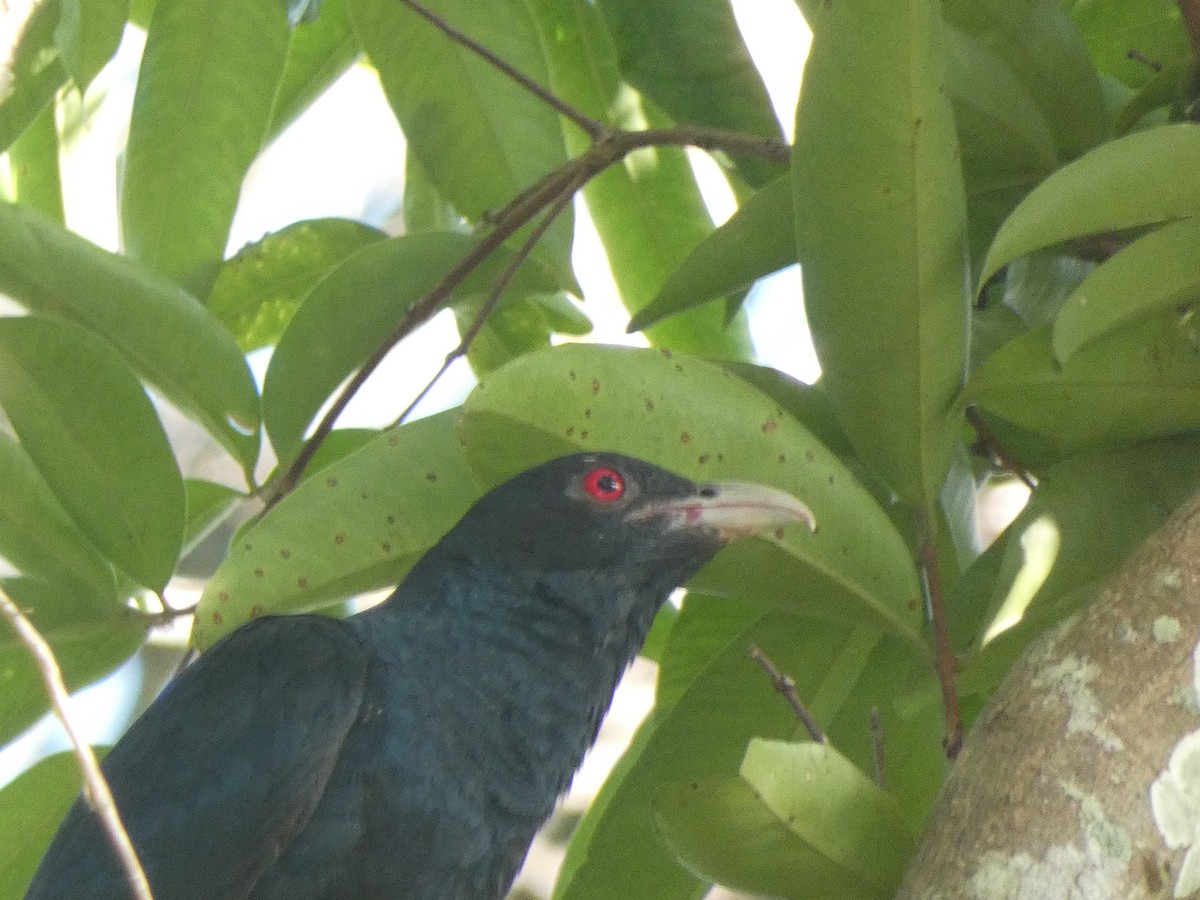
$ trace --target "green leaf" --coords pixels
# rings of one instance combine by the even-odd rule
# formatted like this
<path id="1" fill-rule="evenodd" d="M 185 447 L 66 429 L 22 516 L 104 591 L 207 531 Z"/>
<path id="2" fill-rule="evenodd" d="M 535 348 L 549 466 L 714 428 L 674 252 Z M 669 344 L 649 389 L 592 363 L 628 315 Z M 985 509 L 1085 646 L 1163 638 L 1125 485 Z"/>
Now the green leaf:
<path id="1" fill-rule="evenodd" d="M 303 299 L 323 277 L 357 251 L 387 238 L 384 232 L 351 220 L 327 218 L 294 223 L 244 248 L 222 265 L 206 304 L 215 317 L 229 329 L 244 352 L 276 343 Z"/>
<path id="2" fill-rule="evenodd" d="M 404 178 L 404 194 L 401 210 L 401 216 L 407 233 L 422 231 L 450 231 L 469 232 L 469 225 L 443 196 L 432 182 L 422 162 L 413 154 L 406 154 Z"/>
<path id="3" fill-rule="evenodd" d="M 362 46 L 378 71 L 384 91 L 414 154 L 419 158 L 439 192 L 467 218 L 478 222 L 488 210 L 498 210 L 568 158 L 557 113 L 470 51 L 450 41 L 440 30 L 394 0 L 348 0 L 350 15 Z M 478 0 L 470 4 L 437 0 L 426 5 L 537 83 L 547 83 L 543 49 L 530 11 L 524 0 Z M 541 240 L 537 253 L 569 284 L 572 219 L 569 207 Z"/>
<path id="4" fill-rule="evenodd" d="M 0 289 L 33 311 L 63 316 L 85 325 L 108 340 L 140 376 L 163 392 L 165 396 L 217 439 L 249 473 L 258 455 L 258 396 L 250 370 L 230 335 L 187 292 L 121 257 L 110 253 L 20 206 L 0 203 Z"/>
<path id="5" fill-rule="evenodd" d="M 57 91 L 68 82 L 69 76 L 60 59 L 53 35 L 59 16 L 59 0 L 45 0 L 34 6 L 6 67 L 6 84 L 0 87 L 0 151 L 6 150 L 52 102 Z"/>
<path id="6" fill-rule="evenodd" d="M 989 146 L 982 140 L 974 140 L 965 148 L 967 161 L 981 154 L 994 161 L 998 156 L 1007 160 L 1018 160 L 1026 166 L 1050 171 L 1057 165 L 1058 159 L 1054 137 L 1045 116 L 1034 97 L 1007 62 L 978 38 L 958 28 L 947 26 L 945 30 L 948 82 L 956 107 L 956 117 L 966 116 L 987 121 L 992 125 L 991 134 L 1004 140 L 1002 147 Z M 964 129 L 959 121 L 960 136 Z"/>
<path id="7" fill-rule="evenodd" d="M 606 0 L 598 5 L 618 53 L 620 72 L 629 83 L 678 122 L 710 126 L 783 140 L 782 133 L 760 74 L 746 48 L 728 0 L 662 0 L 653 4 L 638 0 Z M 760 187 L 778 174 L 777 168 L 759 159 L 743 158 L 738 167 L 748 183 Z"/>
<path id="8" fill-rule="evenodd" d="M 292 28 L 280 85 L 276 94 L 264 143 L 268 143 L 280 134 L 353 64 L 361 51 L 351 24 L 344 0 L 321 0 L 316 17 L 303 19 Z"/>
<path id="9" fill-rule="evenodd" d="M 55 105 L 47 105 L 7 151 L 9 185 L 0 187 L 5 198 L 37 211 L 58 224 L 62 224 L 64 220 L 62 189 L 59 162 L 59 141 L 56 123 Z"/>
<path id="10" fill-rule="evenodd" d="M 383 429 L 357 428 L 334 428 L 327 436 L 313 454 L 304 472 L 304 477 L 311 475 L 363 447 L 383 433 Z"/>
<path id="11" fill-rule="evenodd" d="M 774 612 L 764 616 L 748 606 L 689 592 L 669 637 L 660 667 L 657 703 L 573 835 L 554 896 L 560 900 L 605 900 L 614 896 L 652 896 L 661 900 L 703 897 L 708 886 L 685 873 L 654 829 L 654 803 L 663 784 L 735 777 L 742 762 L 748 740 L 761 736 L 795 741 L 804 732 L 791 709 L 747 652 L 756 644 L 774 664 L 794 679 L 798 692 L 830 736 L 860 767 L 872 765 L 867 711 L 875 706 L 883 713 L 885 733 L 906 751 L 889 755 L 888 777 L 911 797 L 924 795 L 908 818 L 917 826 L 935 791 L 944 762 L 937 736 L 940 711 L 936 703 L 916 717 L 899 714 L 899 696 L 911 683 L 913 657 L 909 648 L 866 627 L 848 629 L 829 620 Z"/>
<path id="12" fill-rule="evenodd" d="M 646 306 L 669 274 L 677 268 L 695 245 L 713 229 L 683 152 L 669 148 L 659 148 L 645 170 L 632 177 L 625 166 L 611 167 L 584 188 L 584 196 L 600 236 L 624 306 L 633 315 Z M 651 344 L 715 358 L 750 360 L 754 355 L 744 317 L 740 312 L 727 322 L 725 305 L 717 300 L 646 328 L 644 332 Z"/>
<path id="13" fill-rule="evenodd" d="M 1100 71 L 1135 87 L 1145 84 L 1154 77 L 1154 68 L 1144 60 L 1165 64 L 1191 53 L 1180 15 L 1178 4 L 1172 0 L 1076 0 L 1069 5 L 1071 17 L 1077 26 L 1096 66 Z M 1142 59 L 1132 58 L 1131 50 L 1137 50 Z"/>
<path id="14" fill-rule="evenodd" d="M 98 604 L 94 599 L 73 592 L 71 588 L 26 578 L 0 579 L 0 587 L 24 612 L 53 649 L 67 687 L 74 691 L 110 672 L 135 652 L 145 639 L 149 620 L 120 603 Z M 26 647 L 6 624 L 0 628 L 0 669 L 4 674 L 4 690 L 0 695 L 0 742 L 8 742 L 31 725 L 47 711 L 49 703 L 41 673 Z"/>
<path id="15" fill-rule="evenodd" d="M 1122 135 L 1133 130 L 1188 118 L 1186 111 L 1197 73 L 1196 63 L 1189 52 L 1165 65 L 1144 85 L 1119 100 L 1117 109 L 1113 117 L 1115 134 Z"/>
<path id="16" fill-rule="evenodd" d="M 164 432 L 141 385 L 109 344 L 80 325 L 54 319 L 28 317 L 0 319 L 0 402 L 20 441 L 61 503 L 88 536 L 118 567 L 148 588 L 162 590 L 170 576 L 181 546 L 185 507 L 182 479 Z"/>
<path id="17" fill-rule="evenodd" d="M 592 321 L 582 309 L 569 296 L 560 293 L 535 295 L 528 301 L 538 306 L 539 314 L 544 317 L 547 325 L 554 332 L 562 335 L 581 336 L 591 333 L 593 326 Z"/>
<path id="18" fill-rule="evenodd" d="M 595 177 L 582 191 L 599 235 L 623 305 L 633 314 L 645 306 L 668 276 L 713 228 L 686 157 L 677 148 L 642 149 Z M 596 5 L 565 0 L 541 2 L 538 17 L 549 66 L 551 87 L 560 97 L 590 115 L 613 126 L 633 129 L 669 125 L 664 116 L 648 103 L 640 105 L 624 84 L 618 70 L 615 50 Z M 754 355 L 744 319 L 740 314 L 727 323 L 723 304 L 716 301 L 648 328 L 645 334 L 652 344 L 714 358 L 749 359 Z M 568 147 L 581 153 L 590 143 L 574 128 L 567 129 Z"/>
<path id="19" fill-rule="evenodd" d="M 79 794 L 82 781 L 78 762 L 72 752 L 62 752 L 46 758 L 27 770 L 0 791 L 0 827 L 7 838 L 0 847 L 0 895 L 12 897 L 23 896 L 46 848 L 70 805 Z"/>
<path id="20" fill-rule="evenodd" d="M 741 775 L 779 820 L 789 824 L 793 831 L 834 863 L 884 891 L 888 896 L 897 885 L 908 857 L 916 843 L 895 800 L 832 746 L 807 743 L 787 743 L 757 739 L 749 743 L 741 770 Z"/>
<path id="21" fill-rule="evenodd" d="M 221 484 L 201 479 L 189 479 L 184 481 L 187 514 L 182 545 L 184 554 L 207 535 L 215 526 L 219 524 L 238 503 L 246 498 L 246 494 Z"/>
<path id="22" fill-rule="evenodd" d="M 556 330 L 554 321 L 567 325 L 573 333 L 590 331 L 591 323 L 570 305 L 570 301 L 560 295 L 561 302 L 551 311 L 541 302 L 541 298 L 514 298 L 493 309 L 472 341 L 467 354 L 473 372 L 479 377 L 526 353 L 551 346 L 551 336 Z M 465 302 L 455 309 L 455 316 L 460 334 L 466 334 L 474 325 L 484 298 L 480 295 L 477 302 Z"/>
<path id="23" fill-rule="evenodd" d="M 116 52 L 122 36 L 131 0 L 59 0 L 60 15 L 54 34 L 62 63 L 70 73 L 76 86 L 84 92 L 95 76 Z"/>
<path id="24" fill-rule="evenodd" d="M 831 404 L 820 382 L 810 385 L 771 367 L 745 363 L 725 361 L 719 364 L 761 391 L 802 424 L 831 451 L 846 461 L 853 457 L 853 449 L 837 421 Z"/>
<path id="25" fill-rule="evenodd" d="M 285 330 L 268 367 L 263 394 L 264 422 L 279 459 L 288 460 L 296 454 L 309 424 L 330 393 L 369 357 L 402 318 L 412 304 L 434 287 L 475 246 L 475 237 L 451 232 L 410 234 L 367 246 L 344 261 L 313 288 Z M 465 280 L 456 296 L 461 299 L 486 289 L 511 259 L 511 254 L 499 250 Z M 509 286 L 513 292 L 554 290 L 555 281 L 531 262 L 524 263 Z"/>
<path id="26" fill-rule="evenodd" d="M 669 352 L 575 344 L 523 356 L 483 379 L 464 405 L 462 436 L 467 455 L 482 484 L 495 484 L 548 457 L 578 449 L 611 449 L 645 458 L 692 478 L 752 481 L 779 486 L 808 502 L 819 524 L 815 535 L 794 529 L 729 546 L 692 581 L 697 589 L 729 596 L 747 596 L 797 611 L 818 611 L 847 621 L 876 623 L 903 636 L 921 653 L 924 645 L 916 599 L 919 595 L 909 551 L 881 509 L 841 463 L 798 422 L 749 384 L 711 363 Z"/>
<path id="27" fill-rule="evenodd" d="M 974 403 L 1022 427 L 1050 436 L 1062 451 L 1168 435 L 1200 427 L 1200 358 L 1196 354 L 1197 337 L 1187 324 L 1162 316 L 1132 324 L 1075 352 L 1065 364 L 1059 366 L 1052 349 L 1050 327 L 1043 327 L 1019 336 L 995 352 L 973 372 L 963 392 L 963 403 Z"/>
<path id="28" fill-rule="evenodd" d="M 1001 347 L 1027 331 L 1027 326 L 1020 316 L 1006 304 L 994 303 L 986 307 L 974 310 L 971 319 L 971 361 L 970 370 L 972 371 Z"/>
<path id="29" fill-rule="evenodd" d="M 726 780 L 669 785 L 659 792 L 657 817 L 665 837 L 687 864 L 718 882 L 756 894 L 799 898 L 887 898 L 897 886 L 915 842 L 896 801 L 830 745 L 755 739 L 749 743 L 739 777 Z"/>
<path id="30" fill-rule="evenodd" d="M 1137 227 L 1200 214 L 1200 184 L 1192 176 L 1200 159 L 1200 125 L 1184 124 L 1169 125 L 1134 133 L 1107 143 L 1057 171 L 1028 195 L 1000 228 L 984 264 L 979 283 L 985 284 L 1004 265 L 1022 255 L 1078 237 Z"/>
<path id="31" fill-rule="evenodd" d="M 121 209 L 124 241 L 128 255 L 202 297 L 207 294 L 226 247 L 229 227 L 247 168 L 262 147 L 288 48 L 289 28 L 279 0 L 216 0 L 200 4 L 187 0 L 158 0 L 143 51 L 126 150 Z"/>
<path id="32" fill-rule="evenodd" d="M 628 332 L 643 330 L 664 318 L 701 305 L 712 299 L 734 293 L 751 285 L 755 280 L 796 262 L 796 252 L 791 177 L 786 174 L 763 187 L 742 204 L 730 219 L 698 243 L 662 284 L 655 296 L 630 319 Z"/>
<path id="33" fill-rule="evenodd" d="M 977 268 L 1001 223 L 1028 192 L 1058 166 L 1057 146 L 1045 114 L 1011 65 L 981 39 L 947 25 L 947 86 L 953 99 L 956 130 L 961 148 L 963 176 L 967 199 L 971 262 Z"/>
<path id="34" fill-rule="evenodd" d="M 709 887 L 683 869 L 655 833 L 653 802 L 661 784 L 677 780 L 724 777 L 737 772 L 747 740 L 757 734 L 785 737 L 793 736 L 797 721 L 778 697 L 769 695 L 769 684 L 747 655 L 749 643 L 762 639 L 764 650 L 780 665 L 799 664 L 788 671 L 806 695 L 836 651 L 839 630 L 828 623 L 814 622 L 811 631 L 800 633 L 788 624 L 808 621 L 780 615 L 765 616 L 741 605 L 689 594 L 668 638 L 665 658 L 661 663 L 657 702 L 573 834 L 553 896 L 555 900 L 605 900 L 614 896 L 653 896 L 660 900 L 699 900 Z M 803 646 L 812 652 L 801 661 L 780 648 Z M 679 665 L 679 648 L 685 648 L 686 668 Z"/>
<path id="35" fill-rule="evenodd" d="M 48 581 L 103 601 L 116 601 L 117 593 L 112 567 L 96 549 L 66 512 L 25 451 L 6 435 L 0 434 L 0 484 L 5 485 L 5 500 L 0 506 L 0 556 L 20 572 L 31 577 Z"/>
<path id="36" fill-rule="evenodd" d="M 321 469 L 248 529 L 239 533 L 224 561 L 207 586 L 200 600 L 192 633 L 192 644 L 202 650 L 233 628 L 260 614 L 313 609 L 327 601 L 396 584 L 411 565 L 452 526 L 478 495 L 453 432 L 457 409 L 386 431 L 354 453 Z"/>
<path id="37" fill-rule="evenodd" d="M 968 305 L 964 290 L 966 215 L 954 123 L 943 72 L 943 25 L 932 0 L 881 1 L 832 5 L 813 26 L 815 34 L 798 111 L 792 173 L 806 308 L 823 370 L 823 383 L 857 452 L 901 497 L 918 506 L 930 506 L 940 489 L 959 430 L 952 403 L 964 372 Z"/>
<path id="38" fill-rule="evenodd" d="M 1068 297 L 1060 310 L 1053 329 L 1053 346 L 1057 360 L 1063 364 L 1079 349 L 1132 321 L 1200 300 L 1200 216 L 1166 224 L 1129 244 L 1094 270 Z"/>
<path id="39" fill-rule="evenodd" d="M 945 0 L 945 19 L 988 46 L 1020 79 L 1043 113 L 1055 140 L 1059 157 L 1068 160 L 1099 144 L 1107 135 L 1107 114 L 1100 82 L 1086 46 L 1058 0 Z"/>

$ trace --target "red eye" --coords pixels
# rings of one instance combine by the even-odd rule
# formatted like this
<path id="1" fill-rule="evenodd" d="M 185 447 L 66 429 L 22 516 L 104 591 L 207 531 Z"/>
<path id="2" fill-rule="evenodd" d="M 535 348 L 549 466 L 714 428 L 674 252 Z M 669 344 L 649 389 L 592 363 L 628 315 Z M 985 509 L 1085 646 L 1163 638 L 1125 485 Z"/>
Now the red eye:
<path id="1" fill-rule="evenodd" d="M 589 471 L 583 478 L 583 487 L 587 494 L 593 498 L 602 502 L 611 502 L 619 499 L 625 493 L 625 485 L 624 480 L 620 473 L 609 467 L 599 467 Z"/>

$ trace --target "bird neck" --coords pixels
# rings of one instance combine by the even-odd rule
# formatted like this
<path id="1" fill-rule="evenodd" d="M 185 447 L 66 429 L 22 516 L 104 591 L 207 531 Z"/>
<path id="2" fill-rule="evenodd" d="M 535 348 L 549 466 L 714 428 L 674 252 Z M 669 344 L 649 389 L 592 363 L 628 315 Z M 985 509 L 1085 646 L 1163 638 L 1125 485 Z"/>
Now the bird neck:
<path id="1" fill-rule="evenodd" d="M 501 787 L 512 794 L 500 801 L 527 809 L 530 815 L 544 816 L 568 784 L 610 703 L 617 681 L 641 646 L 655 614 L 673 586 L 624 584 L 613 573 L 503 571 L 469 554 L 444 559 L 440 554 L 425 557 L 389 599 L 362 617 L 378 646 L 403 647 L 405 668 L 416 665 L 446 728 L 474 744 L 490 766 L 502 763 L 508 773 Z M 458 705 L 443 705 L 436 698 L 450 698 Z"/>

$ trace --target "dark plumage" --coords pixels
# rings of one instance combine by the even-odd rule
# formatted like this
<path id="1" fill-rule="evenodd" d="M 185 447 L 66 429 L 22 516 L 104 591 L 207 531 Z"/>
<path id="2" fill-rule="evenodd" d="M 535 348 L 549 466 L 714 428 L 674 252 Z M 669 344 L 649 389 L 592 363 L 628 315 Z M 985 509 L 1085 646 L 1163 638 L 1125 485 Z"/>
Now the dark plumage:
<path id="1" fill-rule="evenodd" d="M 607 453 L 569 455 L 529 470 L 487 494 L 423 557 L 386 602 L 342 621 L 313 615 L 261 618 L 228 635 L 178 677 L 111 751 L 103 765 L 157 900 L 303 900 L 503 898 L 537 829 L 551 811 L 593 739 L 619 677 L 638 650 L 661 603 L 729 539 L 768 527 L 813 520 L 804 505 L 778 490 L 748 485 L 699 485 L 639 460 Z M 78 800 L 61 825 L 26 896 L 27 900 L 128 898 L 126 883 L 88 806 Z"/>

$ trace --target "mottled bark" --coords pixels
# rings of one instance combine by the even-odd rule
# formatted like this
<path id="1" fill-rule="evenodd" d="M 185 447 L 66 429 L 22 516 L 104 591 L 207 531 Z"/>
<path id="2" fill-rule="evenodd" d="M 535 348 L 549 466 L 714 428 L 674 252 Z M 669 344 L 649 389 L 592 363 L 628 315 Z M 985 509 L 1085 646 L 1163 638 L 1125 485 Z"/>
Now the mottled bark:
<path id="1" fill-rule="evenodd" d="M 901 900 L 1059 900 L 1132 900 L 1200 895 L 1200 849 L 1187 853 L 1200 836 L 1200 716 L 1198 712 L 1196 643 L 1200 633 L 1200 497 L 1188 503 L 1132 557 L 1097 599 L 1085 610 L 1042 637 L 1023 655 L 968 735 L 897 898 Z"/>

